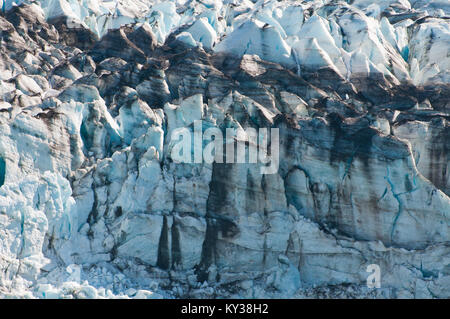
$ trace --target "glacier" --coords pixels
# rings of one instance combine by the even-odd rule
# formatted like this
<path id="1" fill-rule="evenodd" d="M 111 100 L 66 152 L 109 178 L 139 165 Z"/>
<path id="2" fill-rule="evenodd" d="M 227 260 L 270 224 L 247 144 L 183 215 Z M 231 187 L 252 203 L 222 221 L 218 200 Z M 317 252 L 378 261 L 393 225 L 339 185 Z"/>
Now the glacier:
<path id="1" fill-rule="evenodd" d="M 450 29 L 450 7 L 447 0 L 392 0 L 374 1 L 174 0 L 0 0 L 0 298 L 450 298 L 450 289 Z M 176 163 L 171 155 L 174 131 L 194 134 L 195 122 L 202 120 L 203 128 L 234 129 L 239 140 L 238 129 L 278 128 L 280 160 L 277 174 L 260 174 L 261 163 Z M 381 288 L 371 289 L 366 283 L 370 263 L 381 268 Z"/>

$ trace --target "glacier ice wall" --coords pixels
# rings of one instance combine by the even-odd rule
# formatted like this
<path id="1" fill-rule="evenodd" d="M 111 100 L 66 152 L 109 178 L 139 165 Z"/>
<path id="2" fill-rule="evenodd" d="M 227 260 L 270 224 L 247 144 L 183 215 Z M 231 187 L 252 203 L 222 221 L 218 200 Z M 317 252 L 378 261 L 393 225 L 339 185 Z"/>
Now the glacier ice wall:
<path id="1" fill-rule="evenodd" d="M 449 298 L 450 294 L 449 224 L 450 220 L 450 114 L 450 10 L 447 1 L 384 0 L 375 4 L 370 1 L 162 1 L 126 0 L 112 1 L 66 0 L 20 1 L 0 0 L 0 297 L 52 298 L 297 297 Z M 177 164 L 171 156 L 172 132 L 186 128 L 193 134 L 195 120 L 202 120 L 203 128 L 278 128 L 280 133 L 280 162 L 277 174 L 261 175 L 258 164 Z M 381 289 L 366 288 L 367 265 L 378 264 L 382 270 Z"/>

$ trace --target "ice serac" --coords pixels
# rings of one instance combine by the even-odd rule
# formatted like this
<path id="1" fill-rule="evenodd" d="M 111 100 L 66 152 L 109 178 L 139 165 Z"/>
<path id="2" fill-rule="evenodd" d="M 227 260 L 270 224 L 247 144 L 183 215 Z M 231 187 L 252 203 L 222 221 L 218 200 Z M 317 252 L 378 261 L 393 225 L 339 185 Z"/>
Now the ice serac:
<path id="1" fill-rule="evenodd" d="M 215 51 L 218 52 L 224 52 L 232 54 L 238 57 L 241 57 L 245 54 L 255 54 L 263 59 L 280 63 L 289 67 L 295 65 L 294 59 L 291 55 L 291 49 L 285 42 L 277 29 L 261 21 L 252 19 L 252 20 L 245 22 L 237 28 L 216 46 Z"/>
<path id="2" fill-rule="evenodd" d="M 388 298 L 450 298 L 450 163 L 449 7 L 446 1 L 409 1 L 405 0 L 365 1 L 164 1 L 124 0 L 112 1 L 74 0 L 0 1 L 0 297 L 47 298 L 265 298 L 269 297 Z M 231 133 L 232 137 L 224 140 L 223 149 L 233 141 L 242 141 L 247 154 L 254 145 L 245 139 L 260 129 L 279 129 L 279 164 L 275 174 L 261 174 L 262 163 L 178 162 L 172 152 L 178 142 L 172 133 L 179 133 L 192 142 L 186 157 L 194 160 L 199 147 L 195 131 Z M 366 284 L 369 264 L 381 266 L 381 289 L 369 289 Z M 212 141 L 200 140 L 203 150 Z"/>

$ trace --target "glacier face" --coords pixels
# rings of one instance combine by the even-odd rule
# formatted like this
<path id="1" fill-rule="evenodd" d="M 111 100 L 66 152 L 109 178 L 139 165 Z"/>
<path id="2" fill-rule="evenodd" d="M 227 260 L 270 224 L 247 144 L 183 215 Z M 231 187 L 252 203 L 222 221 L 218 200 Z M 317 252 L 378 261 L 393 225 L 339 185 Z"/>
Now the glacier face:
<path id="1" fill-rule="evenodd" d="M 447 1 L 383 0 L 375 4 L 370 1 L 225 1 L 64 0 L 20 1 L 0 0 L 0 297 L 53 298 L 296 297 L 450 298 L 450 253 L 449 244 L 450 202 L 450 56 L 450 8 Z M 277 174 L 261 175 L 259 164 L 174 163 L 172 133 L 186 129 L 194 136 L 194 122 L 202 119 L 203 128 L 278 128 L 280 133 L 280 162 Z M 378 264 L 381 270 L 381 289 L 366 288 L 367 265 Z"/>

